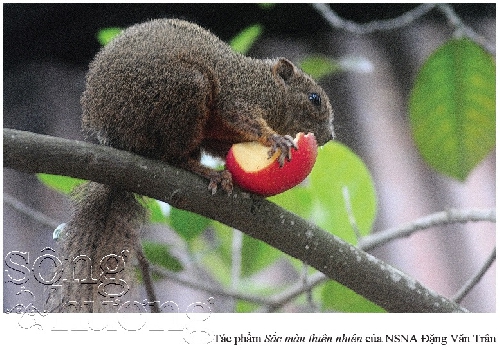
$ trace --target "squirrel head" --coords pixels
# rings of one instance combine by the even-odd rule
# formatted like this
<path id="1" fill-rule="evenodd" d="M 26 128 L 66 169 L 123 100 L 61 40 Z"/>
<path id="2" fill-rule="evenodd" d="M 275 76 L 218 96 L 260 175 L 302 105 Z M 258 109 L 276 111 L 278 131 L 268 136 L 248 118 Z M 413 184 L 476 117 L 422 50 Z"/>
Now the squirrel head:
<path id="1" fill-rule="evenodd" d="M 333 112 L 328 97 L 324 91 L 312 78 L 302 71 L 291 62 L 284 58 L 279 58 L 271 61 L 273 77 L 282 92 L 281 105 L 278 107 L 282 116 L 279 120 L 279 125 L 273 126 L 278 133 L 294 135 L 299 132 L 312 132 L 315 134 L 318 144 L 322 145 L 334 138 L 333 121 Z"/>

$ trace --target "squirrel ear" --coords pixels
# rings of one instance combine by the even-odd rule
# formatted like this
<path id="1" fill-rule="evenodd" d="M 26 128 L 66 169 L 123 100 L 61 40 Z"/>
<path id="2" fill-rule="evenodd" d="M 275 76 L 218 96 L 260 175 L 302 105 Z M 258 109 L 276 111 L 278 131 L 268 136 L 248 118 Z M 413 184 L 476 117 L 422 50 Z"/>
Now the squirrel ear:
<path id="1" fill-rule="evenodd" d="M 284 58 L 279 58 L 277 62 L 278 63 L 275 63 L 272 69 L 274 75 L 278 76 L 286 82 L 294 75 L 295 66 L 288 60 Z"/>

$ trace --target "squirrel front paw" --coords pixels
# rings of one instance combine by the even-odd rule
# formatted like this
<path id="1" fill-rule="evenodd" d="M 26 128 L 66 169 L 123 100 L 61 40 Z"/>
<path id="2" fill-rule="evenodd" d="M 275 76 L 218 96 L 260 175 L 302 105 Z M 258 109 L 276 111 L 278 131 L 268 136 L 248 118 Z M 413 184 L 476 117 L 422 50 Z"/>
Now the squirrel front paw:
<path id="1" fill-rule="evenodd" d="M 212 195 L 215 194 L 219 186 L 225 191 L 228 195 L 232 193 L 233 187 L 232 174 L 227 170 L 223 170 L 221 171 L 215 171 L 209 176 L 210 180 L 208 188 L 212 193 Z"/>
<path id="2" fill-rule="evenodd" d="M 280 153 L 277 159 L 280 167 L 283 167 L 285 160 L 290 161 L 292 157 L 291 150 L 294 149 L 298 149 L 297 145 L 296 145 L 293 137 L 289 135 L 280 136 L 282 135 L 273 134 L 271 138 L 271 148 L 268 154 L 270 159 L 279 149 Z"/>

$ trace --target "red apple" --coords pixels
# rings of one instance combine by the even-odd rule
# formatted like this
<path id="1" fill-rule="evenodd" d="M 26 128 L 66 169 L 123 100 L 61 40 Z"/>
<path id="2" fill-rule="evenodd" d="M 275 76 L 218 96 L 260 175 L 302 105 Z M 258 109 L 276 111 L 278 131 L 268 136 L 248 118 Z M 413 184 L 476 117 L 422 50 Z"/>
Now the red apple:
<path id="1" fill-rule="evenodd" d="M 259 194 L 263 196 L 272 196 L 283 192 L 295 186 L 303 181 L 311 171 L 314 165 L 317 154 L 317 143 L 314 134 L 311 133 L 305 134 L 301 132 L 297 134 L 294 141 L 298 149 L 291 149 L 291 161 L 286 160 L 281 168 L 277 159 L 280 154 L 279 149 L 270 159 L 268 155 L 270 148 L 263 145 L 257 142 L 249 142 L 234 144 L 231 148 L 226 158 L 226 168 L 231 172 L 234 183 L 247 191 Z"/>

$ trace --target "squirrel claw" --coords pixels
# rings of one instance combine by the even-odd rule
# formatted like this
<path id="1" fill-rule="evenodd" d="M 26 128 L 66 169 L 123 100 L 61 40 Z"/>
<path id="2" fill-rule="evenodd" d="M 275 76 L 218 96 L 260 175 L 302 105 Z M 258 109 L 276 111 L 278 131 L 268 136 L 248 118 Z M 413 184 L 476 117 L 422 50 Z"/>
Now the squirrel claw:
<path id="1" fill-rule="evenodd" d="M 279 149 L 281 152 L 277 159 L 280 167 L 283 167 L 285 160 L 289 161 L 292 159 L 291 148 L 298 149 L 293 137 L 289 135 L 282 136 L 278 135 L 273 135 L 271 139 L 272 144 L 269 152 L 268 153 L 270 159 Z"/>
<path id="2" fill-rule="evenodd" d="M 227 170 L 225 170 L 218 172 L 213 172 L 215 173 L 210 176 L 210 181 L 208 187 L 212 194 L 213 195 L 216 193 L 219 186 L 229 195 L 232 193 L 233 187 L 232 177 L 231 173 Z"/>

